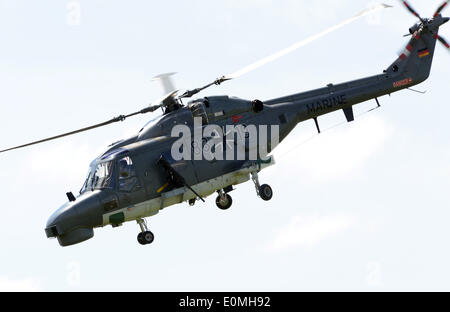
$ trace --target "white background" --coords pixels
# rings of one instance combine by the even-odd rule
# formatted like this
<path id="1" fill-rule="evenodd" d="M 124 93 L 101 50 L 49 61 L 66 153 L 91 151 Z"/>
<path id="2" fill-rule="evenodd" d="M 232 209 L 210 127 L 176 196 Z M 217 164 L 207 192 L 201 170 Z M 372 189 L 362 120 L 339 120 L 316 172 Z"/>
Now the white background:
<path id="1" fill-rule="evenodd" d="M 251 291 L 355 290 L 360 291 L 449 290 L 450 183 L 449 64 L 449 53 L 438 45 L 430 79 L 416 88 L 427 92 L 424 96 L 407 90 L 381 99 L 382 108 L 316 136 L 314 122 L 300 124 L 276 154 L 279 163 L 260 175 L 261 182 L 270 184 L 275 192 L 273 200 L 267 203 L 257 198 L 252 182 L 239 186 L 233 194 L 234 206 L 226 212 L 216 209 L 213 197 L 193 207 L 184 204 L 168 208 L 148 221 L 156 237 L 154 245 L 142 247 L 136 241 L 138 226 L 133 222 L 115 230 L 109 227 L 96 230 L 94 239 L 70 248 L 61 248 L 56 241 L 46 239 L 44 231 L 47 218 L 66 201 L 66 191 L 79 191 L 90 162 L 109 144 L 138 131 L 152 115 L 140 116 L 126 122 L 35 147 L 0 155 L 1 224 L 0 229 L 0 290 L 50 290 Z M 369 5 L 367 1 L 234 0 L 218 1 L 116 1 L 110 0 L 46 1 L 2 0 L 0 4 L 0 84 L 1 132 L 0 149 L 72 130 L 142 109 L 163 92 L 150 78 L 158 74 L 175 70 L 178 88 L 195 88 L 321 31 L 354 15 Z M 393 62 L 408 40 L 402 37 L 417 20 L 396 1 L 386 1 L 396 7 L 369 19 L 364 18 L 278 61 L 236 80 L 208 90 L 201 96 L 229 94 L 249 99 L 268 99 L 379 73 Z M 423 16 L 431 17 L 440 2 L 415 0 L 411 3 Z M 324 130 L 345 121 L 343 112 L 337 112 L 319 119 Z M 375 106 L 374 101 L 358 105 L 355 113 L 360 114 Z M 440 33 L 450 39 L 448 23 Z"/>

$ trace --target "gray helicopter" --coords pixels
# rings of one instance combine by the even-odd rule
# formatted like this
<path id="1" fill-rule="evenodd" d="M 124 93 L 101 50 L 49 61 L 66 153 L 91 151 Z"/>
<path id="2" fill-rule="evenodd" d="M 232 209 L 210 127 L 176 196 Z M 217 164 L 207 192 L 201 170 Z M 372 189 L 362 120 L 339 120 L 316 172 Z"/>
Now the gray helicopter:
<path id="1" fill-rule="evenodd" d="M 148 229 L 145 218 L 156 215 L 166 207 L 185 202 L 191 205 L 217 192 L 216 205 L 224 211 L 232 206 L 231 193 L 237 185 L 252 180 L 255 185 L 256 193 L 262 200 L 268 201 L 272 199 L 273 191 L 269 185 L 259 183 L 258 172 L 276 163 L 270 154 L 277 145 L 282 142 L 299 123 L 313 119 L 320 134 L 318 117 L 341 109 L 349 123 L 354 120 L 353 105 L 374 99 L 379 107 L 379 97 L 411 87 L 424 81 L 429 77 L 437 40 L 450 49 L 448 42 L 438 35 L 439 27 L 450 20 L 440 14 L 450 1 L 445 1 L 430 20 L 422 18 L 406 1 L 402 1 L 406 8 L 421 20 L 409 29 L 411 39 L 401 55 L 380 74 L 340 84 L 330 84 L 323 88 L 264 101 L 256 100 L 246 100 L 225 96 L 206 97 L 187 102 L 187 99 L 210 87 L 238 77 L 291 52 L 361 17 L 389 6 L 377 5 L 321 33 L 255 63 L 233 74 L 224 76 L 202 87 L 181 93 L 175 90 L 169 74 L 156 77 L 163 84 L 166 95 L 152 105 L 134 113 L 117 117 L 102 123 L 61 135 L 4 150 L 0 153 L 42 143 L 125 120 L 133 116 L 162 110 L 163 114 L 152 120 L 138 133 L 130 138 L 115 143 L 91 163 L 89 173 L 78 195 L 67 193 L 68 201 L 48 219 L 45 231 L 48 238 L 57 238 L 61 246 L 68 246 L 84 242 L 94 236 L 94 229 L 110 225 L 117 227 L 128 221 L 136 221 L 140 228 L 137 240 L 142 245 L 152 244 L 155 235 Z M 176 127 L 194 133 L 194 138 L 173 135 Z M 209 151 L 212 157 L 206 157 L 203 151 Z M 241 144 L 236 144 L 236 138 L 240 139 Z M 196 140 L 195 133 L 200 134 Z"/>

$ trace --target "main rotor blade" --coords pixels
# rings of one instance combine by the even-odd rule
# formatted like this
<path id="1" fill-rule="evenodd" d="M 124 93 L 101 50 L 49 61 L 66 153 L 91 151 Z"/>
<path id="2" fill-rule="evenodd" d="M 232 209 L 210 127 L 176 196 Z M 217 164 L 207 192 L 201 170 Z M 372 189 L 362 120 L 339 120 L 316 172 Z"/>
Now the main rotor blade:
<path id="1" fill-rule="evenodd" d="M 166 73 L 156 76 L 151 80 L 154 81 L 158 81 L 162 85 L 164 93 L 167 94 L 173 92 L 175 89 L 176 91 L 175 85 L 171 77 L 172 76 L 176 74 L 177 73 L 171 72 L 173 73 Z"/>
<path id="2" fill-rule="evenodd" d="M 349 19 L 334 26 L 320 33 L 296 43 L 293 45 L 274 54 L 264 58 L 258 61 L 235 72 L 221 77 L 217 79 L 212 83 L 208 84 L 203 87 L 188 91 L 180 97 L 190 97 L 209 87 L 213 85 L 219 85 L 223 82 L 241 77 L 241 76 L 259 68 L 280 58 L 288 54 L 293 52 L 301 47 L 308 45 L 314 41 L 319 39 L 330 33 L 339 29 L 346 25 L 351 23 L 361 18 L 378 10 L 386 8 L 390 8 L 391 6 L 384 4 L 378 4 L 374 6 L 363 11 Z"/>
<path id="3" fill-rule="evenodd" d="M 361 18 L 378 10 L 391 7 L 391 6 L 384 4 L 379 4 L 363 11 L 349 19 L 334 26 L 320 33 L 299 42 L 287 48 L 267 57 L 260 60 L 238 71 L 231 74 L 225 76 L 225 79 L 233 79 L 241 77 L 241 76 L 261 67 L 282 57 L 293 52 L 301 47 L 305 46 L 325 36 L 330 33 L 339 29 Z"/>
<path id="4" fill-rule="evenodd" d="M 444 9 L 448 4 L 450 1 L 445 1 L 437 10 L 435 14 L 434 13 L 434 17 L 437 17 Z"/>
<path id="5" fill-rule="evenodd" d="M 422 23 L 424 21 L 417 12 L 418 11 L 415 11 L 409 3 L 405 0 L 399 0 L 402 2 L 409 12 L 410 12 L 415 16 L 421 20 Z"/>
<path id="6" fill-rule="evenodd" d="M 22 145 L 6 149 L 0 151 L 2 153 L 6 152 L 39 144 L 50 141 L 69 136 L 84 132 L 105 126 L 114 123 L 123 121 L 127 118 L 140 114 L 142 114 L 154 111 L 161 106 L 152 106 L 137 112 L 127 115 L 123 115 L 119 116 L 107 121 L 87 127 L 66 133 L 62 134 L 52 137 L 29 143 Z"/>
<path id="7" fill-rule="evenodd" d="M 158 109 L 165 106 L 166 101 L 172 100 L 178 91 L 173 91 L 168 94 L 162 97 L 153 103 L 157 105 L 152 105 L 148 107 L 137 112 L 126 115 L 121 115 L 105 122 L 104 122 L 87 127 L 66 133 L 62 134 L 52 137 L 29 143 L 22 145 L 10 148 L 4 150 L 0 150 L 0 154 L 6 152 L 39 144 L 50 141 L 84 132 L 112 124 L 112 123 L 121 122 L 130 117 L 135 116 L 140 114 L 144 114 L 156 111 Z"/>

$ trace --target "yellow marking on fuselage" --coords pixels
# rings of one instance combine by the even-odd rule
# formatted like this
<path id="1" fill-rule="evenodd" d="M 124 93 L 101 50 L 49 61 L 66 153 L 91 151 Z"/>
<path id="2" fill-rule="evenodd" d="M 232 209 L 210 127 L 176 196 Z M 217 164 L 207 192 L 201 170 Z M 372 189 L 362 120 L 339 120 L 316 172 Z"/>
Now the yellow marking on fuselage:
<path id="1" fill-rule="evenodd" d="M 157 190 L 157 193 L 161 193 L 169 184 L 168 182 L 166 183 L 161 187 Z"/>

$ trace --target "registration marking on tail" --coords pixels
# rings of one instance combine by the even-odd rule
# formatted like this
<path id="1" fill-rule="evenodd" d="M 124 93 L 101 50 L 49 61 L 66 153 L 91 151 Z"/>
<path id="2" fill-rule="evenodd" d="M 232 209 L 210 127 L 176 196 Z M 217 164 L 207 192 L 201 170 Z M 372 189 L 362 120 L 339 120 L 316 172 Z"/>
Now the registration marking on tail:
<path id="1" fill-rule="evenodd" d="M 413 81 L 413 79 L 411 78 L 407 78 L 405 79 L 404 79 L 400 81 L 398 81 L 393 83 L 394 88 L 397 88 L 411 84 Z"/>

